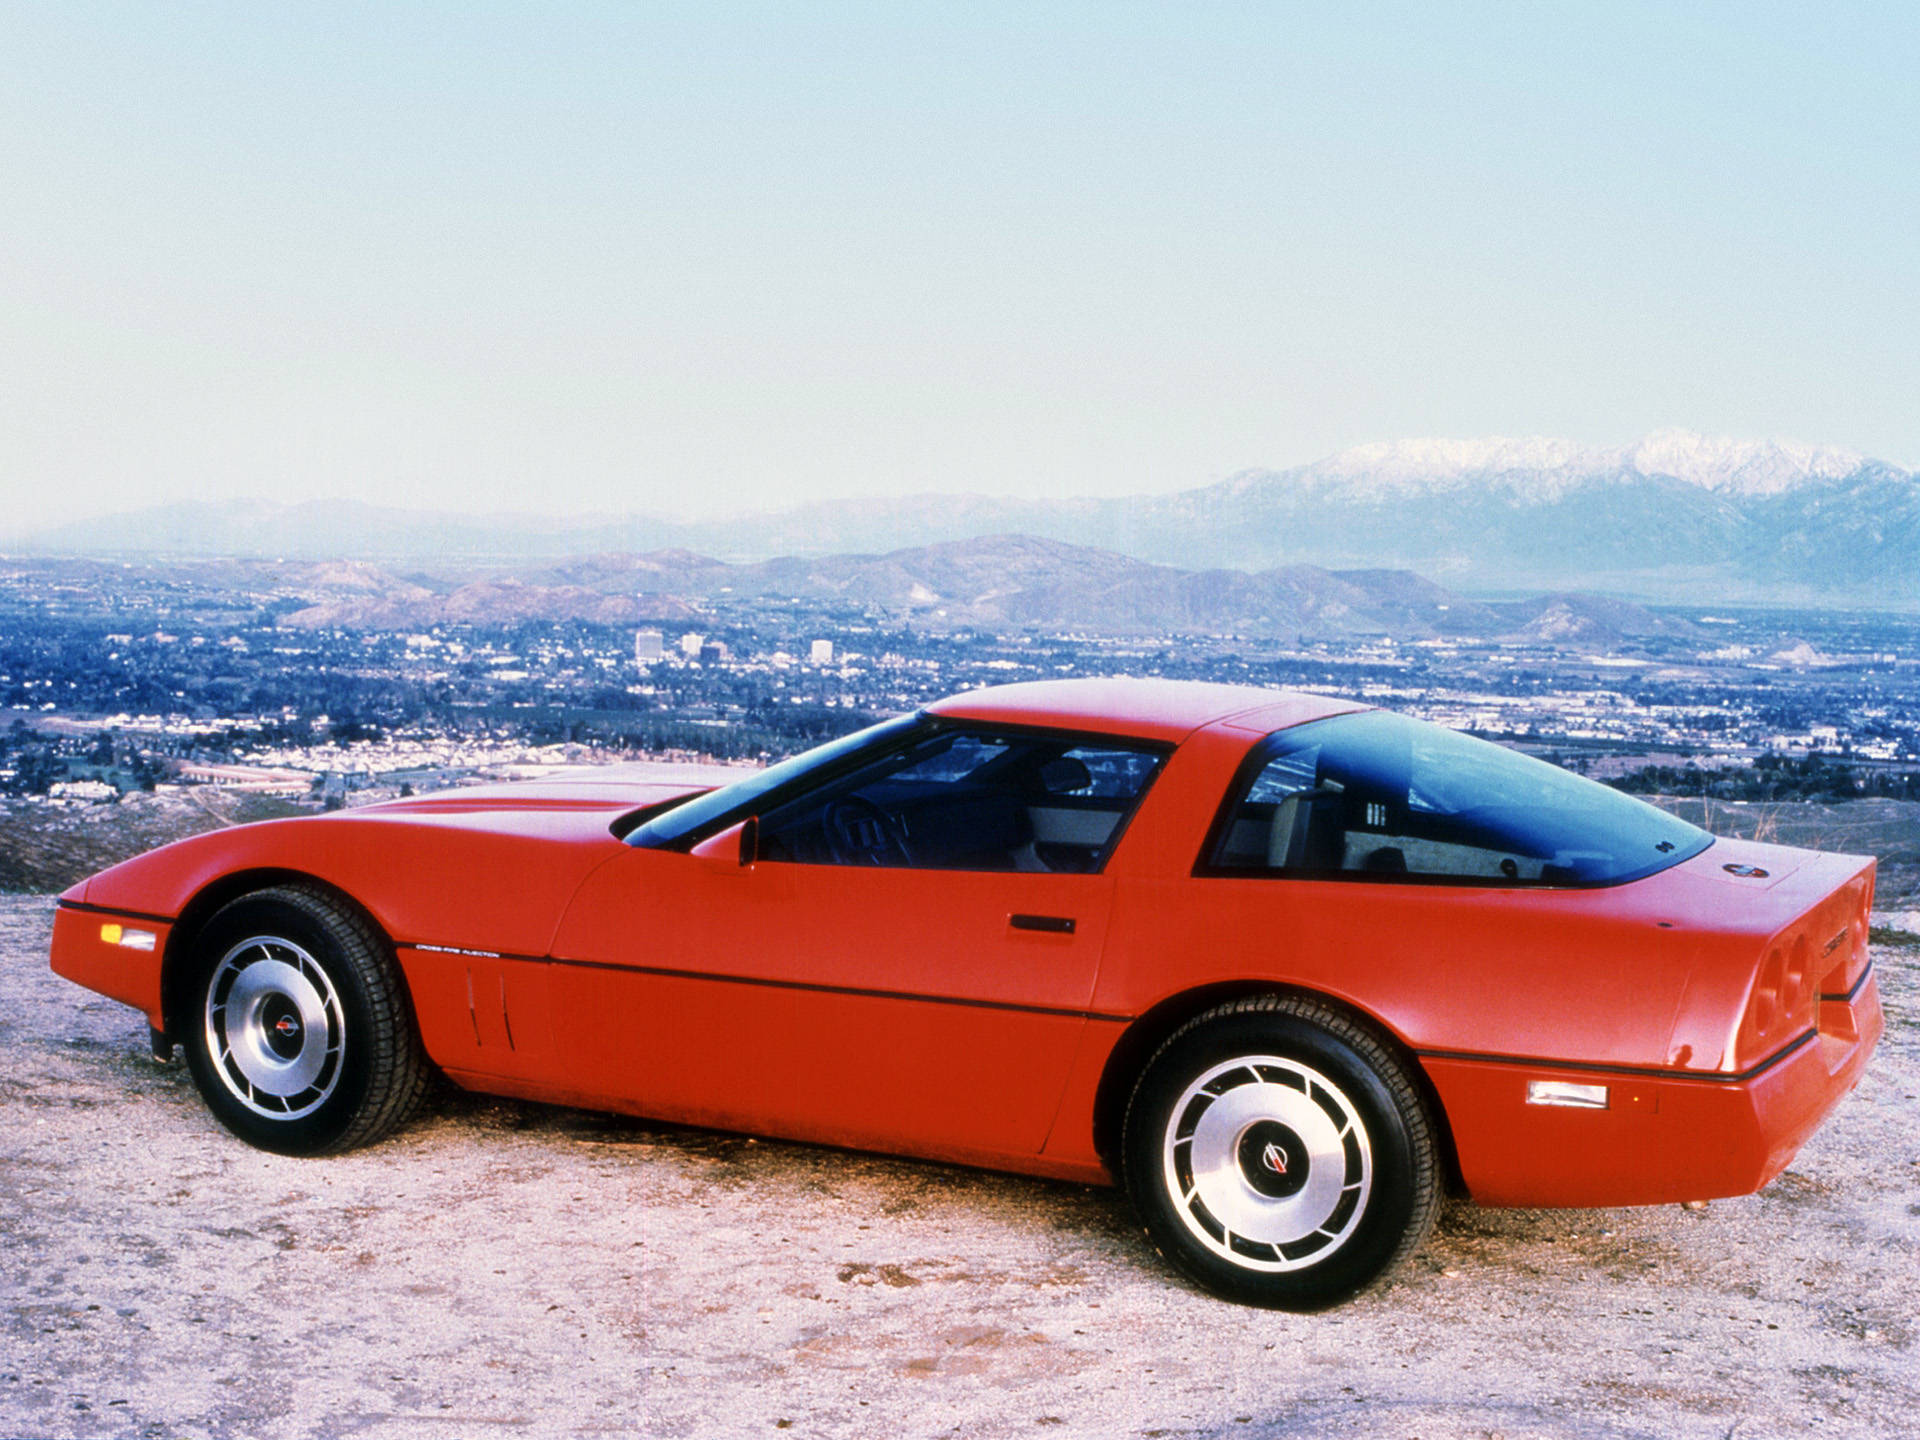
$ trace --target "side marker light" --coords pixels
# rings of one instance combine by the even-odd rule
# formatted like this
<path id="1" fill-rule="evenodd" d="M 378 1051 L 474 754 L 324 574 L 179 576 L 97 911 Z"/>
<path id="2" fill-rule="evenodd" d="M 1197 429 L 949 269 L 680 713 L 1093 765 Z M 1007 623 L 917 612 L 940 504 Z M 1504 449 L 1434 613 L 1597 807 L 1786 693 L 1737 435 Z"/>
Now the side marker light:
<path id="1" fill-rule="evenodd" d="M 106 923 L 100 927 L 100 938 L 105 943 L 123 948 L 150 952 L 155 949 L 157 936 L 154 931 L 126 927 L 116 923 Z"/>
<path id="2" fill-rule="evenodd" d="M 1586 1084 L 1558 1081 L 1532 1080 L 1527 1085 L 1526 1104 L 1533 1105 L 1596 1109 L 1609 1109 L 1609 1090 L 1606 1085 Z"/>

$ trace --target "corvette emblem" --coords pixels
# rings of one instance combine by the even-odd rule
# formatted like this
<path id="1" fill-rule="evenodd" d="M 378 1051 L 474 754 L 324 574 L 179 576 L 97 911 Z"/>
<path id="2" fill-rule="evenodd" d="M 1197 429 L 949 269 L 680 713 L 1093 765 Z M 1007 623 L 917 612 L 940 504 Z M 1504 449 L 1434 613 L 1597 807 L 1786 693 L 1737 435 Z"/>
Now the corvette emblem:
<path id="1" fill-rule="evenodd" d="M 1276 1143 L 1268 1143 L 1262 1153 L 1262 1162 L 1266 1168 L 1277 1174 L 1284 1175 L 1287 1171 L 1287 1161 L 1284 1151 Z"/>
<path id="2" fill-rule="evenodd" d="M 296 1033 L 299 1027 L 297 1022 L 292 1017 L 282 1017 L 275 1025 L 276 1032 L 284 1037 L 289 1037 Z"/>

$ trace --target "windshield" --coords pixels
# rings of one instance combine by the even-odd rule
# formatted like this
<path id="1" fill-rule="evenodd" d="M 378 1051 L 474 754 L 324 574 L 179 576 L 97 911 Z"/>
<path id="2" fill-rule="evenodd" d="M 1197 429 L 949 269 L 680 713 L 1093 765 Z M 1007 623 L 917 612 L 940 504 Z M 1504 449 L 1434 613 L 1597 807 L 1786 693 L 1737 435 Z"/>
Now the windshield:
<path id="1" fill-rule="evenodd" d="M 624 837 L 624 843 L 641 848 L 666 848 L 706 828 L 719 828 L 757 813 L 766 801 L 776 800 L 789 785 L 822 769 L 833 769 L 854 761 L 870 749 L 887 747 L 927 723 L 916 714 L 885 721 L 839 738 L 747 776 L 721 788 L 698 795 L 647 820 Z"/>
<path id="2" fill-rule="evenodd" d="M 1500 885 L 1604 886 L 1641 878 L 1697 854 L 1712 843 L 1709 834 L 1630 796 L 1498 745 L 1383 710 L 1328 718 L 1277 732 L 1261 744 L 1216 832 L 1208 866 L 1217 873 L 1249 871 L 1377 880 L 1405 879 Z"/>

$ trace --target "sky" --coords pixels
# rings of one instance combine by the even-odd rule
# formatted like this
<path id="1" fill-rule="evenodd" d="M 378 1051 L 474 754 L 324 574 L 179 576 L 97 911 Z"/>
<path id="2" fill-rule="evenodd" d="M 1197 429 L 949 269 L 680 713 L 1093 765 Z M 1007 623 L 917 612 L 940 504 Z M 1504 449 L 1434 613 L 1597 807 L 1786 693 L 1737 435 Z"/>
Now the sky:
<path id="1" fill-rule="evenodd" d="M 1374 440 L 1541 434 L 1614 445 L 1661 427 L 1832 444 L 1920 467 L 1920 6 L 1636 4 L 878 4 L 45 5 L 0 3 L 0 535 L 175 499 L 344 497 L 434 510 L 651 511 L 703 517 L 830 497 L 954 490 L 1041 496 L 1172 491 Z"/>

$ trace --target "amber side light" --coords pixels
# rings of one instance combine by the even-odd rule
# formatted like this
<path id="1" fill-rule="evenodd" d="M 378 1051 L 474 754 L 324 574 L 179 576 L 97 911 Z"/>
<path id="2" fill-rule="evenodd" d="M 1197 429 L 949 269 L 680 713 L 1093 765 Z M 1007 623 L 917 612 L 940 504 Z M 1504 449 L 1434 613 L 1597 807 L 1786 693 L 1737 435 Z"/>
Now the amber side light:
<path id="1" fill-rule="evenodd" d="M 1587 1109 L 1609 1109 L 1609 1087 L 1605 1085 L 1549 1080 L 1529 1080 L 1525 1100 L 1527 1105 Z"/>

